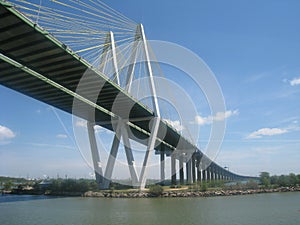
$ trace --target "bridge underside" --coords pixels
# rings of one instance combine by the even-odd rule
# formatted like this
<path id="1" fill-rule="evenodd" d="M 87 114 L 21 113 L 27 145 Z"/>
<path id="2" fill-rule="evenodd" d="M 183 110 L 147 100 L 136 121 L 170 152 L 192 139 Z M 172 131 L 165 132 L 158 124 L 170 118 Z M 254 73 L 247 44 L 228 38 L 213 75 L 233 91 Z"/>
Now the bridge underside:
<path id="1" fill-rule="evenodd" d="M 95 69 L 73 52 L 41 28 L 31 22 L 21 15 L 16 13 L 13 8 L 0 5 L 0 16 L 1 20 L 0 31 L 0 53 L 12 61 L 0 60 L 0 83 L 5 86 L 53 106 L 69 113 L 74 113 L 78 116 L 88 121 L 92 121 L 108 129 L 113 130 L 111 122 L 115 120 L 114 116 L 118 116 L 124 118 L 144 132 L 136 131 L 135 135 L 147 136 L 150 132 L 149 126 L 150 120 L 154 118 L 154 113 L 141 104 L 103 74 Z M 161 121 L 161 126 L 167 126 L 167 132 L 163 141 L 169 144 L 167 148 L 177 145 L 180 135 Z M 84 84 L 80 85 L 79 95 L 101 107 L 95 110 L 95 107 L 80 99 L 76 99 L 76 111 L 73 111 L 74 97 L 64 89 L 75 94 L 83 76 L 85 79 Z M 130 114 L 122 115 L 123 110 L 111 109 L 117 96 L 120 108 L 126 108 L 131 105 Z M 93 89 L 101 87 L 101 91 L 95 100 Z M 40 78 L 28 71 L 30 70 L 40 75 Z M 19 65 L 14 65 L 16 61 Z"/>
<path id="2" fill-rule="evenodd" d="M 130 129 L 128 138 L 148 146 L 147 140 L 151 135 L 150 122 L 155 118 L 155 114 L 112 81 L 67 47 L 56 39 L 50 34 L 31 21 L 7 3 L 1 2 L 0 7 L 0 84 L 69 113 L 73 114 L 94 124 L 99 125 L 112 131 L 120 118 L 125 121 L 126 129 Z M 155 148 L 157 154 L 161 154 L 162 159 L 166 155 L 171 156 L 172 182 L 176 183 L 175 163 L 178 159 L 181 166 L 186 163 L 187 180 L 190 183 L 196 180 L 246 178 L 232 173 L 212 162 L 200 150 L 162 120 L 160 119 Z M 182 160 L 182 154 L 189 154 L 194 156 L 189 160 Z M 112 106 L 117 98 L 118 107 Z M 159 130 L 165 130 L 166 134 L 161 134 Z M 182 181 L 183 172 L 180 172 L 180 180 Z M 130 114 L 126 110 L 130 105 Z M 81 82 L 84 77 L 84 83 Z"/>

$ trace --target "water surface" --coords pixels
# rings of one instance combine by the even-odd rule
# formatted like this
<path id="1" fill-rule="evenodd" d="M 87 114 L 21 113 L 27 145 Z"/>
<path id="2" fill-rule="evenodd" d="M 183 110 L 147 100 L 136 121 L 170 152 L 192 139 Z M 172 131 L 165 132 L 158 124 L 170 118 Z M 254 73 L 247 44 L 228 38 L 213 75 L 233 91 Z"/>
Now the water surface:
<path id="1" fill-rule="evenodd" d="M 267 225 L 300 225 L 300 192 L 297 193 L 281 193 L 261 194 L 242 196 L 234 196 L 199 198 L 171 198 L 125 199 L 85 198 L 78 197 L 74 198 L 66 198 L 38 199 L 37 196 L 27 197 L 26 201 L 1 201 L 2 196 L 0 196 L 0 225 L 25 224 L 75 224 L 137 224 L 165 224 L 172 225 L 179 224 L 232 225 L 256 225 L 260 224 Z"/>

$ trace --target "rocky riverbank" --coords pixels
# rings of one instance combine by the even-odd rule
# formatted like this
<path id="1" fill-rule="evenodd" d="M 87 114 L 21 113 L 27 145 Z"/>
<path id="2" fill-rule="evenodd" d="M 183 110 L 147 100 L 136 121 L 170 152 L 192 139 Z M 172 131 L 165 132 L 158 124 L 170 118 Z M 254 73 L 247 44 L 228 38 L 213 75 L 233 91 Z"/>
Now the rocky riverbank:
<path id="1" fill-rule="evenodd" d="M 204 197 L 225 196 L 242 195 L 257 194 L 264 193 L 287 192 L 291 192 L 300 191 L 300 187 L 280 187 L 282 188 L 268 189 L 243 190 L 225 190 L 207 191 L 203 192 L 197 191 L 169 191 L 163 192 L 161 196 L 159 196 L 163 198 L 166 197 Z M 146 192 L 138 192 L 136 191 L 128 192 L 106 191 L 96 192 L 89 191 L 83 194 L 84 197 L 88 197 L 111 198 L 143 198 L 156 197 L 151 194 L 152 193 Z"/>

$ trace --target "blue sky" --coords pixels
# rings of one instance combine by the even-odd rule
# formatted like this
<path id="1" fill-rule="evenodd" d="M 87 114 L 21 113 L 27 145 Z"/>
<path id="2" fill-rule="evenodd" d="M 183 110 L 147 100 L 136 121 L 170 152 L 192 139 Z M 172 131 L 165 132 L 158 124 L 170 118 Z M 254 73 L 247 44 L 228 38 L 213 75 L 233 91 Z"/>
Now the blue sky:
<path id="1" fill-rule="evenodd" d="M 105 2 L 136 22 L 143 23 L 148 39 L 170 41 L 188 48 L 200 56 L 213 71 L 222 89 L 226 103 L 227 111 L 226 117 L 227 125 L 225 138 L 216 161 L 234 171 L 245 175 L 257 175 L 261 171 L 268 171 L 272 174 L 300 173 L 300 99 L 300 45 L 299 14 L 300 2 L 296 0 L 259 0 L 199 1 L 174 1 L 168 0 L 138 1 L 134 0 L 122 1 L 112 0 Z M 88 177 L 91 170 L 85 163 L 74 143 L 72 128 L 72 119 L 70 115 L 52 108 L 45 104 L 0 86 L 0 175 L 42 177 L 43 175 L 58 176 Z M 199 115 L 202 119 L 200 123 L 204 139 L 208 137 L 209 121 L 209 112 L 204 109 Z M 112 137 L 107 137 L 108 144 Z"/>

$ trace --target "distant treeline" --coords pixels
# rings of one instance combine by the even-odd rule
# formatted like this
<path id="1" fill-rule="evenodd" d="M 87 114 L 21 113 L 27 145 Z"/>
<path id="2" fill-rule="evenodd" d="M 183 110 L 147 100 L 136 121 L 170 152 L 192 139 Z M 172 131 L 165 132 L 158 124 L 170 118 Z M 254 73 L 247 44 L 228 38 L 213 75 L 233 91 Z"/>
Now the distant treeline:
<path id="1" fill-rule="evenodd" d="M 88 179 L 54 179 L 52 180 L 46 181 L 44 185 L 40 183 L 35 185 L 33 189 L 42 189 L 49 193 L 50 194 L 59 194 L 71 192 L 76 193 L 83 193 L 87 191 L 94 191 L 98 190 L 98 186 L 96 182 L 96 181 Z"/>
<path id="2" fill-rule="evenodd" d="M 60 178 L 56 179 L 38 180 L 27 180 L 23 178 L 18 178 L 6 177 L 0 176 L 0 183 L 1 189 L 8 191 L 12 191 L 12 193 L 29 194 L 38 194 L 61 195 L 79 195 L 84 193 L 88 191 L 95 191 L 99 190 L 99 187 L 95 180 L 89 179 L 64 179 Z M 234 189 L 238 190 L 243 189 L 258 189 L 262 187 L 266 188 L 289 187 L 295 187 L 300 186 L 300 174 L 297 175 L 291 172 L 289 175 L 276 175 L 270 176 L 269 172 L 261 172 L 259 178 L 259 183 L 254 180 L 250 180 L 246 182 L 230 182 L 218 181 L 202 182 L 191 185 L 189 188 L 192 189 L 204 191 L 208 189 L 220 188 L 226 190 L 230 190 Z M 112 182 L 110 188 L 111 191 L 116 190 L 128 189 L 132 186 L 124 185 L 120 184 L 116 182 Z"/>
<path id="3" fill-rule="evenodd" d="M 79 195 L 84 193 L 88 191 L 99 191 L 99 186 L 94 179 L 74 179 L 70 178 L 66 179 L 59 178 L 55 179 L 35 180 L 29 180 L 22 178 L 4 177 L 0 177 L 0 190 L 9 191 L 16 194 L 37 194 L 60 195 Z M 112 182 L 110 186 L 110 190 L 117 190 L 128 189 L 132 187 L 130 186 Z"/>
<path id="4" fill-rule="evenodd" d="M 19 183 L 23 183 L 28 181 L 28 180 L 24 178 L 20 178 L 10 177 L 0 176 L 0 182 L 3 183 L 10 182 Z"/>
<path id="5" fill-rule="evenodd" d="M 87 179 L 65 179 L 57 178 L 59 179 L 36 180 L 27 180 L 23 178 L 0 177 L 0 186 L 2 186 L 2 189 L 6 191 L 12 191 L 12 193 L 27 194 L 25 193 L 32 194 L 50 194 L 57 195 L 69 193 L 83 193 L 87 191 L 94 191 L 98 190 L 98 186 L 95 180 Z"/>
<path id="6" fill-rule="evenodd" d="M 271 175 L 267 172 L 261 172 L 260 175 L 260 183 L 266 187 L 271 187 L 269 186 L 276 187 L 284 187 L 295 186 L 293 187 L 300 185 L 300 174 L 297 175 L 293 173 L 291 173 L 288 175 L 277 175 L 269 176 Z"/>

